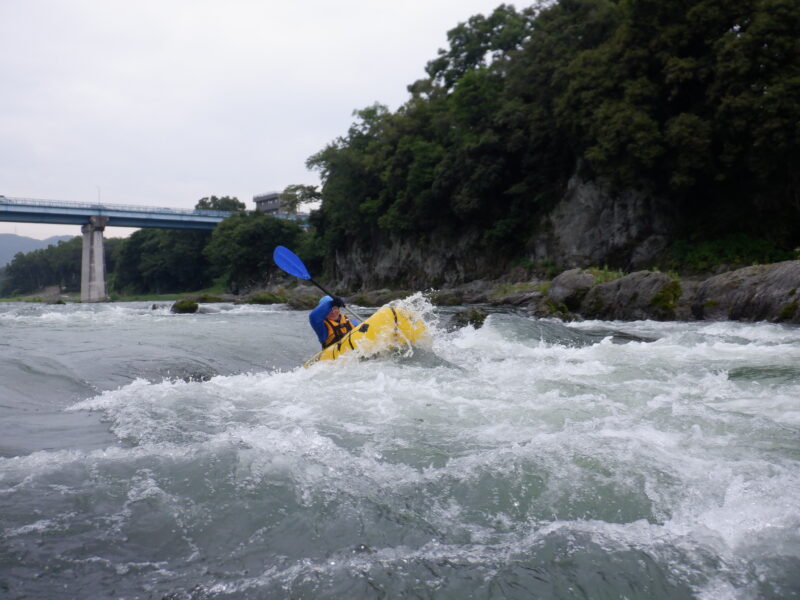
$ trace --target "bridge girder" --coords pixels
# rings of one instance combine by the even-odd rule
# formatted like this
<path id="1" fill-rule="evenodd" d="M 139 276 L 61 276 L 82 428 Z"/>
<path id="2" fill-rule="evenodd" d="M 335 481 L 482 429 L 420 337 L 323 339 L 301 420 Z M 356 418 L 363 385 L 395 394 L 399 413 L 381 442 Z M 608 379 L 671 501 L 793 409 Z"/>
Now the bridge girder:
<path id="1" fill-rule="evenodd" d="M 0 221 L 5 221 L 75 225 L 85 225 L 92 217 L 106 219 L 108 227 L 154 228 L 173 229 L 191 229 L 210 230 L 232 213 L 221 211 L 188 210 L 114 205 L 97 205 L 60 201 L 35 200 L 0 197 Z"/>

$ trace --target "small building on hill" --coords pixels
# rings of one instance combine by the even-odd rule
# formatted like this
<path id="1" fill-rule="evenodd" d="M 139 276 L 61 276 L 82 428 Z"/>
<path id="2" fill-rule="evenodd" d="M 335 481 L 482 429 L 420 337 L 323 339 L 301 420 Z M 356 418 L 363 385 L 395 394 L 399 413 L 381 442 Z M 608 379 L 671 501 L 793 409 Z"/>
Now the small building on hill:
<path id="1" fill-rule="evenodd" d="M 279 214 L 290 214 L 290 211 L 286 210 L 285 204 L 281 200 L 279 192 L 269 192 L 262 194 L 256 195 L 252 198 L 256 206 L 256 210 L 262 212 L 276 216 Z"/>
<path id="2" fill-rule="evenodd" d="M 278 218 L 294 221 L 304 229 L 308 229 L 308 214 L 304 213 L 298 213 L 295 207 L 290 207 L 281 197 L 280 192 L 270 192 L 262 194 L 256 195 L 253 198 L 257 211 L 266 213 Z"/>

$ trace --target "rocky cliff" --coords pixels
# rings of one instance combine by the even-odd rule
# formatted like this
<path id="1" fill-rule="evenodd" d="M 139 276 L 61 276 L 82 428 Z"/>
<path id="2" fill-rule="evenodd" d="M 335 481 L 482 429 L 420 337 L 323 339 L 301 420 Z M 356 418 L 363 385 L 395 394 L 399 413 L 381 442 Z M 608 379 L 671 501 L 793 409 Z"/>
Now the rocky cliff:
<path id="1" fill-rule="evenodd" d="M 403 237 L 388 235 L 367 248 L 357 246 L 336 255 L 336 279 L 344 288 L 355 289 L 359 288 L 370 289 L 385 287 L 424 288 L 454 285 L 475 279 L 489 279 L 499 276 L 498 264 L 494 257 L 475 251 L 478 235 L 474 232 L 465 232 L 459 237 Z"/>
<path id="2" fill-rule="evenodd" d="M 619 320 L 733 320 L 799 323 L 800 260 L 754 266 L 704 278 L 679 278 L 649 269 L 666 249 L 678 226 L 677 217 L 669 203 L 646 193 L 629 191 L 613 195 L 595 182 L 572 177 L 560 202 L 540 220 L 538 229 L 528 242 L 526 260 L 534 264 L 546 263 L 568 269 L 550 281 L 507 277 L 514 267 L 510 258 L 480 250 L 478 234 L 471 230 L 447 237 L 402 237 L 389 235 L 373 241 L 369 248 L 353 248 L 336 256 L 337 271 L 335 279 L 345 291 L 361 290 L 357 302 L 382 304 L 393 296 L 390 291 L 437 289 L 431 296 L 435 303 L 514 305 L 538 316 Z M 589 269 L 604 264 L 630 273 L 609 278 L 609 270 Z M 382 288 L 379 293 L 365 292 Z"/>
<path id="3" fill-rule="evenodd" d="M 666 249 L 670 236 L 675 228 L 675 219 L 669 204 L 652 195 L 636 191 L 626 191 L 616 195 L 610 194 L 595 182 L 582 180 L 575 175 L 569 182 L 564 197 L 544 219 L 541 231 L 532 238 L 530 244 L 531 258 L 536 261 L 549 261 L 563 267 L 578 267 L 607 265 L 628 270 L 634 270 L 652 265 L 655 258 Z"/>
<path id="4" fill-rule="evenodd" d="M 584 181 L 576 176 L 570 180 L 563 199 L 542 218 L 537 231 L 528 242 L 526 254 L 521 257 L 507 257 L 480 249 L 478 232 L 466 231 L 448 236 L 400 236 L 391 234 L 372 240 L 368 247 L 353 246 L 335 256 L 335 279 L 350 289 L 371 289 L 385 286 L 419 288 L 451 286 L 478 279 L 495 279 L 511 269 L 515 259 L 540 264 L 546 263 L 566 267 L 582 267 L 608 265 L 627 270 L 641 269 L 652 265 L 655 258 L 664 251 L 675 228 L 675 221 L 668 204 L 651 195 L 630 191 L 615 195 L 607 193 L 596 182 Z"/>

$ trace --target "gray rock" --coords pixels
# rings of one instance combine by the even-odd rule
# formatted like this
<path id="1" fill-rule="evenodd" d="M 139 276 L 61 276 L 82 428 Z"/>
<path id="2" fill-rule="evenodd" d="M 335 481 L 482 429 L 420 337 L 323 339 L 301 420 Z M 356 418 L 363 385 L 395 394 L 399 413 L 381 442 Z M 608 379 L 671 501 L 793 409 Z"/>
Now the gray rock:
<path id="1" fill-rule="evenodd" d="M 464 297 L 460 290 L 451 288 L 447 289 L 434 290 L 429 293 L 430 302 L 437 306 L 454 306 L 464 304 Z"/>
<path id="2" fill-rule="evenodd" d="M 583 180 L 575 175 L 568 183 L 566 194 L 546 218 L 539 234 L 530 243 L 534 261 L 552 261 L 557 264 L 575 267 L 610 264 L 627 269 L 636 269 L 651 265 L 668 244 L 669 236 L 675 229 L 672 205 L 660 198 L 634 190 L 612 195 L 596 182 Z"/>
<path id="3" fill-rule="evenodd" d="M 725 320 L 800 323 L 800 261 L 787 261 L 781 263 L 753 266 L 713 276 L 703 281 L 693 280 L 678 281 L 660 272 L 638 271 L 612 281 L 592 285 L 592 275 L 579 269 L 567 271 L 554 279 L 547 296 L 547 306 L 540 304 L 535 314 L 550 314 L 567 318 L 576 317 L 616 320 Z"/>
<path id="4" fill-rule="evenodd" d="M 699 285 L 692 302 L 692 311 L 694 318 L 701 320 L 773 321 L 777 322 L 800 323 L 800 311 L 797 307 L 800 303 L 800 261 L 786 261 L 779 263 L 752 266 L 711 277 Z"/>
<path id="5" fill-rule="evenodd" d="M 452 329 L 461 328 L 471 324 L 476 329 L 480 328 L 483 324 L 488 314 L 485 310 L 475 307 L 470 307 L 461 311 L 460 311 L 452 316 L 449 322 L 449 328 Z"/>
<path id="6" fill-rule="evenodd" d="M 478 303 L 488 303 L 489 295 L 494 286 L 494 283 L 484 280 L 475 280 L 462 285 L 458 289 L 463 298 L 463 302 L 471 304 Z"/>
<path id="7" fill-rule="evenodd" d="M 641 319 L 668 320 L 674 319 L 679 300 L 682 294 L 680 283 L 662 272 L 639 271 L 624 276 L 616 280 L 599 284 L 590 289 L 583 298 L 578 313 L 587 318 L 618 320 L 637 320 Z"/>
<path id="8" fill-rule="evenodd" d="M 578 310 L 584 297 L 594 284 L 595 278 L 592 274 L 582 269 L 576 268 L 564 272 L 554 278 L 548 291 L 547 295 L 549 300 L 557 306 L 563 306 L 568 310 L 573 312 Z"/>
<path id="9" fill-rule="evenodd" d="M 319 289 L 314 286 L 303 284 L 299 284 L 285 291 L 287 304 L 293 309 L 298 310 L 309 310 L 314 308 L 318 303 L 323 294 Z"/>
<path id="10" fill-rule="evenodd" d="M 354 246 L 343 252 L 337 252 L 335 259 L 336 270 L 335 278 L 344 288 L 378 288 L 382 286 L 399 287 L 409 287 L 415 289 L 452 286 L 497 271 L 503 265 L 498 265 L 496 257 L 491 254 L 477 251 L 479 232 L 467 231 L 460 235 L 452 237 L 437 236 L 415 239 L 392 234 L 375 243 L 364 247 Z"/>
<path id="11" fill-rule="evenodd" d="M 197 312 L 199 307 L 198 303 L 194 300 L 190 299 L 180 299 L 175 302 L 170 309 L 172 313 L 181 314 L 192 314 Z"/>
<path id="12" fill-rule="evenodd" d="M 375 290 L 370 290 L 358 292 L 345 298 L 348 302 L 362 306 L 381 306 L 394 300 L 406 298 L 414 293 L 412 290 L 394 290 L 386 288 Z"/>

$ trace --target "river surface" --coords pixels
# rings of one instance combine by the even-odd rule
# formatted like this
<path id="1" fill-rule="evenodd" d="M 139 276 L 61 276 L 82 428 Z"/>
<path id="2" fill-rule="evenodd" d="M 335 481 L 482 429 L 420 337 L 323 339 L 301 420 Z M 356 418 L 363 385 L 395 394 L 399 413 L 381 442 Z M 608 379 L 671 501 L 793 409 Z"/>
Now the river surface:
<path id="1" fill-rule="evenodd" d="M 618 322 L 562 323 L 498 311 L 479 329 L 448 330 L 451 309 L 434 309 L 418 296 L 407 302 L 423 314 L 433 333 L 430 343 L 414 352 L 365 360 L 350 358 L 303 368 L 302 363 L 318 349 L 305 313 L 277 306 L 202 305 L 203 314 L 173 315 L 165 303 L 115 303 L 92 305 L 0 304 L 0 597 L 13 599 L 108 598 L 143 599 L 396 598 L 783 599 L 800 597 L 800 328 L 773 324 Z"/>

